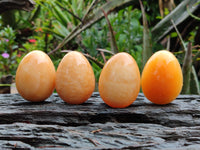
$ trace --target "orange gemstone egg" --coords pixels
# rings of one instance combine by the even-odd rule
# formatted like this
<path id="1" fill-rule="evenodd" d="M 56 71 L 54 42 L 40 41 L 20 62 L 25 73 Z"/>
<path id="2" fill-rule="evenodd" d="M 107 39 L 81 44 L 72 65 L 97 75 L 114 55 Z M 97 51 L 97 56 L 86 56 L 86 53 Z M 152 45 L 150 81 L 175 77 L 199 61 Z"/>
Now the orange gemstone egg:
<path id="1" fill-rule="evenodd" d="M 29 53 L 23 58 L 18 67 L 16 73 L 16 87 L 20 95 L 25 99 L 34 102 L 38 102 L 43 101 L 49 97 L 52 93 L 55 87 L 55 69 L 53 64 L 51 60 L 48 55 L 41 51 L 37 50 L 36 50 Z"/>
<path id="2" fill-rule="evenodd" d="M 132 56 L 127 53 L 123 52 L 121 52 L 111 57 L 107 62 L 101 72 L 99 80 L 99 92 L 101 97 L 105 103 L 111 107 L 116 108 L 123 108 L 128 106 L 132 104 L 135 100 L 139 92 L 140 88 L 140 74 L 138 66 L 136 62 L 133 58 Z"/>
<path id="3" fill-rule="evenodd" d="M 153 55 L 150 58 L 147 62 L 143 70 L 142 76 L 141 78 L 142 90 L 145 96 L 152 102 L 156 104 L 167 104 L 173 101 L 178 96 L 182 89 L 183 81 L 182 71 L 179 63 L 175 56 L 170 52 L 165 50 L 162 50 L 157 52 Z"/>
<path id="4" fill-rule="evenodd" d="M 86 58 L 81 53 L 76 51 L 72 51 L 65 55 L 61 61 L 58 67 L 56 74 L 56 90 L 59 96 L 66 102 L 72 104 L 80 104 L 85 102 L 92 94 L 94 90 L 95 86 L 95 78 L 93 70 L 90 64 Z"/>

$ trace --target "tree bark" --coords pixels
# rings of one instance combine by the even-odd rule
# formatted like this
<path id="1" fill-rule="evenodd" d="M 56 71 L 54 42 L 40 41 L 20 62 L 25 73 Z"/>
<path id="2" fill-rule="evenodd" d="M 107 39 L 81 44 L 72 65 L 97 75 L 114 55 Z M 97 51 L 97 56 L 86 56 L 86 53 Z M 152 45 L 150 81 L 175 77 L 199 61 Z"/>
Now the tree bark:
<path id="1" fill-rule="evenodd" d="M 6 11 L 14 9 L 18 9 L 22 10 L 29 11 L 33 10 L 35 3 L 33 0 L 0 0 L 0 14 Z"/>

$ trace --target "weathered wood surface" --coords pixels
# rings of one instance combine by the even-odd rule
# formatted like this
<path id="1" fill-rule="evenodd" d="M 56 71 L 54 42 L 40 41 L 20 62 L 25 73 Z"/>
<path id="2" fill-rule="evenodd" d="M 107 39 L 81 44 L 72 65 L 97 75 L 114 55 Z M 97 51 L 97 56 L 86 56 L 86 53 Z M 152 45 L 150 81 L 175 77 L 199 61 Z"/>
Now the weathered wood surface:
<path id="1" fill-rule="evenodd" d="M 34 148 L 46 149 L 126 149 L 200 149 L 200 95 L 182 95 L 170 104 L 163 106 L 155 105 L 150 102 L 141 94 L 139 94 L 138 98 L 130 107 L 123 109 L 114 109 L 109 107 L 103 103 L 98 93 L 93 93 L 93 96 L 85 103 L 81 105 L 70 105 L 64 102 L 55 94 L 44 102 L 40 103 L 33 103 L 26 101 L 17 94 L 0 94 L 0 149 L 36 149 Z"/>

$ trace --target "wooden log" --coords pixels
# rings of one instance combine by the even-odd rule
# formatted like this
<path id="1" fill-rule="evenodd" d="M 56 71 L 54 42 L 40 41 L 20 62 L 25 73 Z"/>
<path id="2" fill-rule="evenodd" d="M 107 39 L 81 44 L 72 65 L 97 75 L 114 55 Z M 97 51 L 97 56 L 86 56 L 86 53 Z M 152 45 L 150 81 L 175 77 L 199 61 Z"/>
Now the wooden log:
<path id="1" fill-rule="evenodd" d="M 6 94 L 0 96 L 0 124 L 7 124 L 17 122 L 22 122 L 38 124 L 56 124 L 68 126 L 72 125 L 73 126 L 86 125 L 92 123 L 105 123 L 112 120 L 113 122 L 134 123 L 155 123 L 171 127 L 184 126 L 182 125 L 191 126 L 196 126 L 200 125 L 200 106 L 199 99 L 200 101 L 200 96 L 198 95 L 187 96 L 181 95 L 174 101 L 170 104 L 166 105 L 155 105 L 150 102 L 141 94 L 138 96 L 136 101 L 130 106 L 126 108 L 122 109 L 115 109 L 111 108 L 104 103 L 103 102 L 98 93 L 94 93 L 92 97 L 85 103 L 81 105 L 70 105 L 61 100 L 56 94 L 52 96 L 44 102 L 38 103 L 32 103 L 25 100 L 17 94 Z"/>
<path id="2" fill-rule="evenodd" d="M 38 103 L 32 103 L 25 100 L 18 94 L 0 94 L 0 149 L 12 149 L 16 148 L 27 149 L 33 149 L 37 148 L 44 149 L 52 148 L 63 149 L 134 149 L 157 149 L 186 148 L 188 149 L 200 147 L 200 95 L 181 95 L 174 101 L 170 104 L 166 105 L 157 105 L 153 104 L 146 99 L 143 94 L 139 94 L 136 101 L 129 107 L 122 109 L 114 109 L 104 104 L 98 93 L 93 93 L 90 99 L 82 105 L 70 105 L 61 100 L 56 93 L 44 102 Z"/>
<path id="3" fill-rule="evenodd" d="M 67 126 L 53 125 L 40 125 L 21 123 L 16 123 L 8 125 L 0 125 L 0 147 L 6 149 L 12 149 L 16 148 L 31 149 L 38 148 L 43 149 L 47 148 L 72 149 L 120 149 L 145 149 L 152 150 L 169 148 L 167 149 L 183 148 L 187 149 L 200 147 L 200 126 L 190 127 L 180 127 L 172 128 L 156 124 L 132 123 L 115 123 L 109 122 L 105 124 L 91 124 L 84 126 L 71 127 Z"/>
<path id="4" fill-rule="evenodd" d="M 0 0 L 0 14 L 6 11 L 14 9 L 19 9 L 27 11 L 30 11 L 34 9 L 35 2 L 32 0 Z"/>

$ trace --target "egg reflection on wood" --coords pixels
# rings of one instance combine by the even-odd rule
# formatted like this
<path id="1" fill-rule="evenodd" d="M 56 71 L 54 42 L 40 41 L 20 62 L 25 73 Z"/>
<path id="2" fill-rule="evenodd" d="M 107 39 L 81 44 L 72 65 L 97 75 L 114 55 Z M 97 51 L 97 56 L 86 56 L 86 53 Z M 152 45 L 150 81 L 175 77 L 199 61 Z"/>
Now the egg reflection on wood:
<path id="1" fill-rule="evenodd" d="M 140 89 L 140 74 L 138 66 L 136 62 L 133 58 L 132 56 L 127 53 L 123 52 L 121 52 L 111 57 L 105 65 L 103 69 L 102 70 L 99 80 L 99 92 L 101 97 L 105 103 L 111 107 L 116 108 L 123 108 L 128 106 L 132 104 L 135 100 L 136 99 Z"/>
<path id="2" fill-rule="evenodd" d="M 152 102 L 156 104 L 167 104 L 174 100 L 179 94 L 181 91 L 183 83 L 183 80 L 182 71 L 179 63 L 175 56 L 170 52 L 165 50 L 162 50 L 157 52 L 153 55 L 150 58 L 147 62 L 143 70 L 141 81 L 142 81 L 142 89 L 145 96 Z"/>
<path id="3" fill-rule="evenodd" d="M 65 55 L 61 61 L 58 67 L 56 74 L 56 90 L 59 96 L 66 102 L 72 104 L 80 104 L 86 101 L 92 94 L 94 90 L 95 86 L 95 80 L 94 73 L 90 64 L 86 58 L 81 53 L 74 51 L 72 51 Z"/>
<path id="4" fill-rule="evenodd" d="M 20 95 L 25 99 L 33 102 L 37 102 L 42 101 L 49 97 L 52 93 L 55 87 L 55 69 L 53 64 L 51 60 L 48 55 L 41 51 L 37 50 L 36 50 L 29 53 L 23 58 L 18 67 L 16 73 L 16 87 Z"/>

